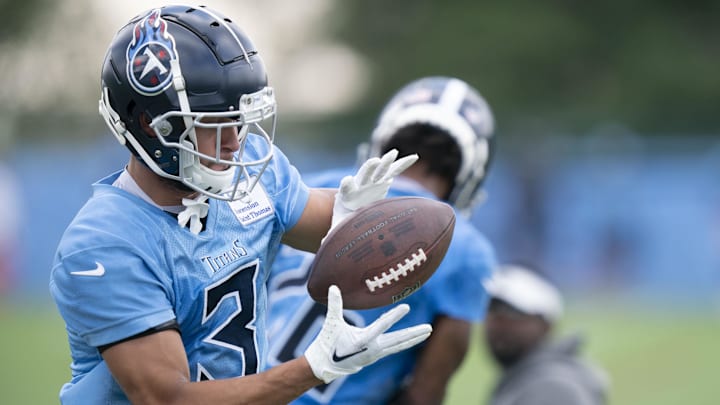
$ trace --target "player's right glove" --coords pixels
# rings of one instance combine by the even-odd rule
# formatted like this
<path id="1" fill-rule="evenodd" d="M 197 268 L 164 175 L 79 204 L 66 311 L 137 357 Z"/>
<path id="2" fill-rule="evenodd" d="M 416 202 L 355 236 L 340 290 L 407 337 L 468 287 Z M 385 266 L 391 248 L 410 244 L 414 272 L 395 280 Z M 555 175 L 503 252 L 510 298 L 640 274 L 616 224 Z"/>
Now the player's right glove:
<path id="1" fill-rule="evenodd" d="M 346 323 L 343 317 L 343 306 L 341 294 L 339 288 L 333 284 L 328 291 L 328 308 L 326 318 L 321 331 L 305 352 L 305 356 L 316 377 L 327 383 L 341 376 L 356 373 L 364 367 L 386 356 L 411 347 L 427 339 L 433 330 L 430 324 L 423 324 L 387 333 L 384 333 L 410 310 L 408 304 L 401 304 L 381 315 L 376 321 L 364 328 L 355 327 Z"/>

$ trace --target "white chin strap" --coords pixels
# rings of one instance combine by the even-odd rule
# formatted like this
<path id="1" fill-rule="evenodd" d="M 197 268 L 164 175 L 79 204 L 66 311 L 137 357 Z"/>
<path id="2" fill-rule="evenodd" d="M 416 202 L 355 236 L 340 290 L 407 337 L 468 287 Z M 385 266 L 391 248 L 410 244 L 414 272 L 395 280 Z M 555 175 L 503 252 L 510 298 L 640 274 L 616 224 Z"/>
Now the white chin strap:
<path id="1" fill-rule="evenodd" d="M 182 228 L 189 224 L 189 228 L 192 233 L 197 235 L 203 229 L 202 219 L 206 217 L 209 209 L 209 204 L 207 203 L 208 195 L 200 194 L 195 199 L 185 198 L 182 199 L 182 203 L 185 209 L 178 214 L 178 223 Z"/>

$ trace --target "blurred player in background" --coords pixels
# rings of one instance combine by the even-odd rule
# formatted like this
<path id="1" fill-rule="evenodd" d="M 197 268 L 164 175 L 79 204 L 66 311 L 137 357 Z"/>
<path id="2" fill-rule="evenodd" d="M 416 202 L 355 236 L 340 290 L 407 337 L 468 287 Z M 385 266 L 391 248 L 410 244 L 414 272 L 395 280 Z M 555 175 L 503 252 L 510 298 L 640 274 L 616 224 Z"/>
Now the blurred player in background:
<path id="1" fill-rule="evenodd" d="M 495 387 L 489 402 L 490 405 L 601 405 L 606 403 L 608 379 L 604 371 L 578 357 L 582 341 L 577 335 L 555 340 L 551 337 L 553 328 L 562 316 L 563 308 L 562 297 L 555 287 L 529 269 L 521 266 L 509 265 L 503 267 L 485 284 L 491 299 L 484 327 L 485 343 L 490 354 L 503 371 Z"/>
<path id="2" fill-rule="evenodd" d="M 304 404 L 325 403 L 360 404 L 407 403 L 438 404 L 442 402 L 449 379 L 462 362 L 469 344 L 472 324 L 481 320 L 486 309 L 487 299 L 482 284 L 496 264 L 495 254 L 488 241 L 463 217 L 459 215 L 451 244 L 443 262 L 426 284 L 404 300 L 413 308 L 412 313 L 396 325 L 432 322 L 433 333 L 424 346 L 388 357 L 352 376 L 340 378 L 329 384 L 315 387 L 295 402 Z M 468 214 L 482 196 L 482 184 L 487 172 L 491 154 L 494 118 L 487 104 L 477 91 L 461 80 L 447 77 L 427 77 L 409 83 L 395 94 L 381 114 L 368 146 L 361 148 L 361 155 L 378 156 L 394 148 L 400 152 L 400 156 L 418 154 L 419 160 L 394 181 L 388 196 L 420 196 L 447 201 L 460 211 Z M 283 246 L 274 265 L 270 286 L 270 365 L 279 364 L 302 353 L 323 325 L 325 307 L 307 298 L 306 283 L 312 255 Z M 335 187 L 353 168 L 330 171 L 311 178 L 310 184 L 317 187 Z M 362 327 L 388 308 L 345 312 L 345 318 L 352 324 Z"/>
<path id="3" fill-rule="evenodd" d="M 342 298 L 336 286 L 328 289 L 327 321 L 316 341 L 294 359 L 263 373 L 266 351 L 266 282 L 274 254 L 282 241 L 293 246 L 314 251 L 330 227 L 357 208 L 384 197 L 393 177 L 415 161 L 416 156 L 397 160 L 395 151 L 366 163 L 373 178 L 348 178 L 341 191 L 309 189 L 273 142 L 276 103 L 261 58 L 252 43 L 229 18 L 204 7 L 168 6 L 139 15 L 122 28 L 112 41 L 103 65 L 100 111 L 113 134 L 132 153 L 127 166 L 93 185 L 93 194 L 68 227 L 58 245 L 49 287 L 66 325 L 72 359 L 72 380 L 61 388 L 60 402 L 71 404 L 192 404 L 286 403 L 311 387 L 356 371 L 380 358 L 423 341 L 430 333 L 431 325 L 420 325 L 390 334 L 383 333 L 410 309 L 406 305 L 395 309 L 366 329 L 351 327 L 342 320 Z"/>

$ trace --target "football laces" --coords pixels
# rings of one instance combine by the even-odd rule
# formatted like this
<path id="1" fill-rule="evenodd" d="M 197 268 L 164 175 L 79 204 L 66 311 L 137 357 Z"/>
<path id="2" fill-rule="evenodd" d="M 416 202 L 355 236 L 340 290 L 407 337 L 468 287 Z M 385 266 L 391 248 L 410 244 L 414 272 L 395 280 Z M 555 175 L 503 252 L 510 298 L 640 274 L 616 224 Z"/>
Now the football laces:
<path id="1" fill-rule="evenodd" d="M 380 276 L 376 276 L 372 279 L 366 279 L 365 281 L 366 285 L 370 292 L 374 292 L 377 288 L 382 288 L 386 285 L 390 285 L 394 282 L 399 281 L 401 277 L 405 277 L 412 272 L 418 267 L 427 261 L 427 257 L 422 248 L 418 248 L 417 253 L 412 253 L 411 257 L 406 258 L 402 263 L 398 263 L 396 267 L 389 268 L 387 272 L 382 272 Z"/>

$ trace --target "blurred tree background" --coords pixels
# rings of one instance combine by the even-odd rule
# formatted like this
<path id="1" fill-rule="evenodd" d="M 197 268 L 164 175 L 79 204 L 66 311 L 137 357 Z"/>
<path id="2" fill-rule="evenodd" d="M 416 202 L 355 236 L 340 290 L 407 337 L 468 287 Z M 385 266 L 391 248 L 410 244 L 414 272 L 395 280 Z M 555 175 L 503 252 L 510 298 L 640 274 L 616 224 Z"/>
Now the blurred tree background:
<path id="1" fill-rule="evenodd" d="M 368 99 L 351 112 L 354 118 L 370 123 L 388 96 L 411 78 L 427 75 L 452 75 L 464 78 L 482 92 L 495 110 L 499 131 L 503 136 L 534 137 L 555 133 L 581 135 L 606 122 L 619 123 L 642 135 L 693 134 L 716 134 L 719 128 L 717 107 L 720 103 L 720 45 L 719 2 L 711 0 L 670 1 L 666 0 L 603 1 L 583 2 L 568 0 L 533 1 L 529 0 L 483 1 L 383 0 L 349 0 L 336 7 L 337 17 L 332 23 L 337 34 L 365 55 L 373 68 Z"/>
<path id="2" fill-rule="evenodd" d="M 281 119 L 284 129 L 301 125 L 301 132 L 331 142 L 354 143 L 366 136 L 361 131 L 340 140 L 330 135 L 341 129 L 369 127 L 388 96 L 411 79 L 427 75 L 452 75 L 464 78 L 484 94 L 496 113 L 499 132 L 506 137 L 534 137 L 550 134 L 583 135 L 597 126 L 616 122 L 641 135 L 714 134 L 719 129 L 716 110 L 720 102 L 720 75 L 716 74 L 720 61 L 720 25 L 716 21 L 720 11 L 720 2 L 709 0 L 647 0 L 598 2 L 509 0 L 500 2 L 460 0 L 449 1 L 429 0 L 351 0 L 330 3 L 331 12 L 318 23 L 324 25 L 324 34 L 353 48 L 365 61 L 371 73 L 362 97 L 340 112 L 321 114 L 294 114 L 291 108 Z M 89 10 L 68 12 L 66 4 L 47 0 L 1 1 L 4 16 L 0 31 L 0 49 L 23 46 L 33 29 L 56 21 L 64 15 L 71 15 L 75 20 L 60 23 L 67 31 L 88 23 Z M 81 108 L 63 112 L 65 98 L 51 93 L 33 95 L 58 100 L 58 110 L 39 111 L 30 106 L 12 104 L 12 95 L 5 95 L 0 112 L 15 115 L 18 122 L 40 126 L 44 118 L 62 116 L 64 121 L 88 124 L 75 116 Z M 63 87 L 67 93 L 75 87 L 91 87 L 79 97 L 96 98 L 97 77 L 79 76 L 73 86 Z M 319 63 L 312 75 L 338 78 L 345 73 Z M 42 60 L 46 64 L 78 63 L 82 52 L 67 49 L 69 60 Z M 91 1 L 73 1 L 75 8 L 93 9 Z M 84 42 L 74 43 L 80 50 L 93 44 L 86 33 Z M 6 77 L 1 80 L 39 80 L 43 78 Z M 6 58 L 0 65 L 0 72 L 14 62 Z M 315 88 L 315 96 L 322 98 L 327 89 Z M 293 52 L 300 53 L 307 44 L 298 44 Z M 99 69 L 97 60 L 91 59 L 93 71 Z M 45 132 L 41 126 L 36 132 L 41 137 Z M 279 76 L 270 71 L 271 82 Z M 322 2 L 307 3 L 309 8 Z"/>
<path id="3" fill-rule="evenodd" d="M 10 41 L 22 39 L 36 24 L 41 23 L 41 17 L 47 16 L 53 9 L 56 2 L 49 0 L 28 0 L 20 2 L 9 0 L 0 0 L 0 7 L 3 11 L 2 25 L 0 23 L 0 44 Z"/>

